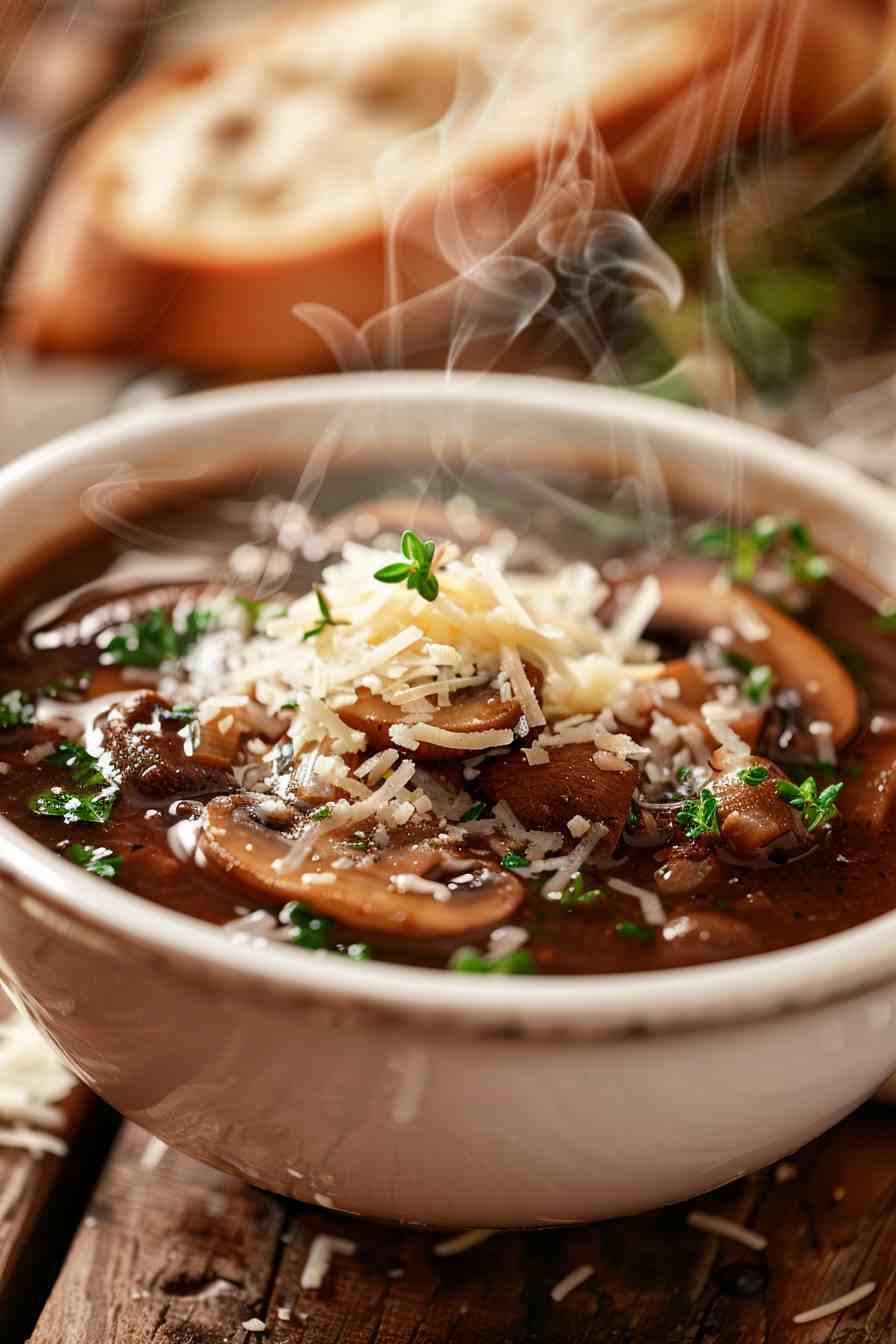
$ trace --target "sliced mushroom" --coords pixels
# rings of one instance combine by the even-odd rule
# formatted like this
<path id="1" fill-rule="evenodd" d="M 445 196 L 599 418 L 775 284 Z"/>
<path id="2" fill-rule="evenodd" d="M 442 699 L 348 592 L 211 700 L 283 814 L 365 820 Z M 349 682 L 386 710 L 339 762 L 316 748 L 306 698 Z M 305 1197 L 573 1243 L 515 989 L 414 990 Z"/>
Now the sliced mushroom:
<path id="1" fill-rule="evenodd" d="M 653 624 L 659 629 L 671 629 L 695 637 L 706 637 L 713 628 L 724 627 L 733 633 L 732 651 L 772 668 L 778 685 L 797 690 L 808 718 L 831 723 L 834 745 L 841 746 L 855 736 L 860 718 L 856 689 L 847 672 L 826 646 L 804 628 L 757 595 L 744 588 L 710 583 L 705 576 L 690 570 L 670 570 L 660 575 L 662 604 Z"/>
<path id="2" fill-rule="evenodd" d="M 27 646 L 43 650 L 92 644 L 100 633 L 139 619 L 156 608 L 170 613 L 179 603 L 192 603 L 214 595 L 217 590 L 206 584 L 185 583 L 134 589 L 115 595 L 103 590 L 93 590 L 65 608 L 61 615 L 55 610 L 44 623 L 26 624 Z"/>
<path id="3" fill-rule="evenodd" d="M 787 777 L 774 763 L 758 756 L 734 757 L 730 753 L 719 750 L 712 761 L 721 772 L 706 785 L 717 800 L 720 832 L 723 841 L 734 854 L 743 859 L 753 859 L 761 856 L 772 846 L 786 840 L 796 843 L 806 838 L 798 815 L 777 792 L 776 782 Z M 768 775 L 763 782 L 751 786 L 740 774 L 751 766 L 766 768 Z"/>
<path id="4" fill-rule="evenodd" d="M 722 879 L 723 869 L 718 857 L 710 850 L 699 844 L 675 846 L 656 854 L 661 863 L 654 876 L 655 884 L 661 895 L 681 896 L 699 894 L 716 884 Z"/>
<path id="5" fill-rule="evenodd" d="M 115 772 L 123 787 L 144 798 L 187 797 L 220 792 L 235 785 L 223 751 L 224 734 L 219 735 L 206 753 L 202 748 L 202 732 L 197 722 L 168 717 L 172 706 L 153 691 L 139 691 L 112 706 L 96 723 L 104 749 L 110 756 Z"/>
<path id="6" fill-rule="evenodd" d="M 265 807 L 270 802 L 258 796 L 239 795 L 211 800 L 205 809 L 201 847 L 206 859 L 225 871 L 229 876 L 266 895 L 274 904 L 296 899 L 316 912 L 352 927 L 419 938 L 452 938 L 504 922 L 517 908 L 525 895 L 521 881 L 491 860 L 432 845 L 433 825 L 424 823 L 395 834 L 395 843 L 381 850 L 372 845 L 368 854 L 352 849 L 354 831 L 330 831 L 314 840 L 309 855 L 294 867 L 286 863 L 295 845 L 295 836 L 265 824 Z M 335 861 L 353 859 L 352 867 L 333 868 Z"/>
<path id="7" fill-rule="evenodd" d="M 454 732 L 472 733 L 515 729 L 523 715 L 523 707 L 514 696 L 504 701 L 494 688 L 486 686 L 462 690 L 453 695 L 451 705 L 436 709 L 425 721 L 429 725 Z M 349 727 L 366 734 L 368 747 L 380 749 L 395 746 L 388 729 L 398 724 L 410 725 L 413 721 L 401 707 L 390 704 L 377 695 L 361 689 L 355 704 L 339 709 L 339 716 Z M 471 754 L 469 748 L 459 749 L 421 742 L 412 754 L 416 759 L 427 760 L 449 759 Z M 541 690 L 543 675 L 531 665 L 526 665 L 526 671 L 537 697 Z"/>
<path id="8" fill-rule="evenodd" d="M 563 830 L 572 817 L 579 815 L 607 826 L 608 832 L 600 847 L 606 852 L 615 848 L 624 825 L 638 776 L 637 770 L 627 763 L 620 771 L 601 769 L 594 761 L 594 746 L 586 743 L 552 748 L 547 764 L 529 766 L 516 754 L 493 758 L 484 764 L 478 783 L 486 797 L 493 801 L 504 800 L 524 826 L 534 830 Z"/>
<path id="9" fill-rule="evenodd" d="M 676 681 L 679 687 L 679 696 L 664 699 L 659 706 L 660 710 L 674 722 L 682 725 L 692 723 L 699 727 L 709 745 L 715 746 L 716 740 L 699 711 L 702 705 L 716 698 L 718 688 L 707 677 L 704 671 L 692 659 L 682 658 L 669 661 L 665 664 L 664 675 Z M 763 725 L 764 713 L 758 709 L 744 713 L 730 726 L 753 749 L 756 745 Z"/>
<path id="10" fill-rule="evenodd" d="M 661 931 L 658 947 L 661 964 L 666 967 L 678 967 L 719 961 L 758 953 L 763 949 L 759 936 L 746 922 L 721 912 L 708 909 L 675 909 Z"/>
<path id="11" fill-rule="evenodd" d="M 848 764 L 851 770 L 836 804 L 845 824 L 866 830 L 875 836 L 881 835 L 891 819 L 896 798 L 896 720 L 892 726 L 880 733 L 867 733 L 850 753 Z"/>

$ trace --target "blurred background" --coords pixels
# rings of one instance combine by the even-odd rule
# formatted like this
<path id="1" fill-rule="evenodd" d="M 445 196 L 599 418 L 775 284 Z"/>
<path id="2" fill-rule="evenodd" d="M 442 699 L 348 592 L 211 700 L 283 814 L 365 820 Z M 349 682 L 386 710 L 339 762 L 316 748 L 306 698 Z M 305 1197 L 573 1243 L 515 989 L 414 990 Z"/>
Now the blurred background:
<path id="1" fill-rule="evenodd" d="M 3 288 L 0 406 L 2 460 L 116 407 L 195 388 L 259 377 L 390 366 L 511 370 L 624 386 L 772 426 L 896 483 L 896 230 L 891 113 L 895 89 L 896 18 L 884 0 L 453 0 L 450 6 L 422 0 L 6 0 L 0 9 L 0 271 Z"/>

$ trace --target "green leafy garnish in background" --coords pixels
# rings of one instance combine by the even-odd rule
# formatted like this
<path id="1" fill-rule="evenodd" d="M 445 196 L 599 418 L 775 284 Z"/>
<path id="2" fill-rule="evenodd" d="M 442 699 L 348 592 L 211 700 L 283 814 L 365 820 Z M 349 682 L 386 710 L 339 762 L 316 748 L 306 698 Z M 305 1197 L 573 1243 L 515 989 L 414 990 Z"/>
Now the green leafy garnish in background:
<path id="1" fill-rule="evenodd" d="M 193 608 L 176 624 L 162 608 L 154 608 L 139 620 L 122 626 L 105 644 L 101 658 L 102 663 L 138 667 L 158 667 L 164 662 L 183 657 L 212 625 L 214 613 Z"/>

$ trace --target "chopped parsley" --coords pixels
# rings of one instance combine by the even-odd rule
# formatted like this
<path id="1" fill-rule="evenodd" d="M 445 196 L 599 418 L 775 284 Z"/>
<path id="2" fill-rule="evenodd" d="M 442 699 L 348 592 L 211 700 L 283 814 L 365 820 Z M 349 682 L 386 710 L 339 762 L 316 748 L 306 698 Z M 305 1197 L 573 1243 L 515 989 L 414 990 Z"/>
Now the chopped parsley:
<path id="1" fill-rule="evenodd" d="M 381 582 L 391 584 L 406 583 L 409 589 L 418 592 L 421 597 L 430 602 L 435 600 L 439 592 L 439 584 L 431 569 L 436 547 L 434 541 L 423 541 L 414 531 L 406 530 L 401 538 L 401 550 L 408 563 L 396 562 L 385 566 L 375 572 L 374 578 Z"/>
<path id="2" fill-rule="evenodd" d="M 687 544 L 691 550 L 727 561 L 728 574 L 737 582 L 749 584 L 754 580 L 762 562 L 774 550 L 776 558 L 793 579 L 801 583 L 816 583 L 831 572 L 831 561 L 817 551 L 808 529 L 801 521 L 766 515 L 744 528 L 713 520 L 688 529 Z"/>
<path id="3" fill-rule="evenodd" d="M 776 785 L 776 791 L 793 809 L 800 812 L 807 830 L 812 831 L 830 821 L 838 815 L 836 801 L 843 787 L 842 781 L 829 785 L 819 793 L 816 781 L 813 776 L 808 776 L 801 784 L 797 785 L 788 780 L 779 780 Z"/>
<path id="4" fill-rule="evenodd" d="M 332 809 L 329 805 L 325 805 L 310 813 L 309 819 L 313 821 L 323 821 L 329 818 L 332 814 Z"/>
<path id="5" fill-rule="evenodd" d="M 123 860 L 122 856 L 105 847 L 73 842 L 66 846 L 63 852 L 65 858 L 100 878 L 113 880 L 117 877 Z"/>
<path id="6" fill-rule="evenodd" d="M 515 851 L 508 851 L 502 857 L 500 861 L 500 866 L 507 870 L 512 870 L 529 866 L 530 861 L 526 856 Z"/>
<path id="7" fill-rule="evenodd" d="M 0 696 L 0 730 L 7 730 L 31 724 L 34 719 L 34 706 L 21 690 L 13 689 Z"/>
<path id="8" fill-rule="evenodd" d="M 327 950 L 330 945 L 332 929 L 332 921 L 328 918 L 316 915 L 313 911 L 299 902 L 294 902 L 285 908 L 288 919 L 297 931 L 290 940 L 293 944 L 309 950 Z"/>
<path id="9" fill-rule="evenodd" d="M 92 680 L 92 673 L 86 672 L 77 675 L 53 680 L 40 688 L 39 694 L 45 697 L 53 699 L 62 698 L 79 698 L 85 694 L 89 688 Z"/>
<path id="10" fill-rule="evenodd" d="M 101 658 L 102 663 L 139 667 L 158 667 L 164 662 L 183 657 L 212 625 L 215 613 L 193 608 L 177 624 L 162 608 L 154 608 L 146 613 L 140 620 L 123 625 L 105 644 Z"/>
<path id="11" fill-rule="evenodd" d="M 751 787 L 756 787 L 767 781 L 770 777 L 770 771 L 764 766 L 755 764 L 738 771 L 737 775 L 739 779 Z"/>
<path id="12" fill-rule="evenodd" d="M 163 721 L 169 721 L 187 723 L 191 722 L 195 719 L 197 712 L 196 706 L 180 705 L 165 709 L 159 710 L 159 718 Z"/>
<path id="13" fill-rule="evenodd" d="M 676 822 L 683 828 L 685 836 L 691 839 L 719 831 L 718 812 L 718 803 L 711 791 L 704 786 L 697 798 L 687 801 L 676 814 Z"/>
<path id="14" fill-rule="evenodd" d="M 617 936 L 626 940 L 645 943 L 653 940 L 655 932 L 652 928 L 629 921 L 622 921 L 615 925 L 614 931 Z"/>
<path id="15" fill-rule="evenodd" d="M 314 590 L 320 614 L 320 620 L 302 634 L 302 643 L 321 634 L 327 627 L 344 626 L 350 623 L 346 621 L 335 620 L 332 615 L 330 607 L 322 589 L 316 587 Z"/>
<path id="16" fill-rule="evenodd" d="M 742 690 L 745 696 L 758 706 L 767 696 L 770 692 L 774 683 L 774 673 L 769 665 L 761 665 L 752 667 L 742 683 Z"/>
<path id="17" fill-rule="evenodd" d="M 372 950 L 369 945 L 362 943 L 353 943 L 348 945 L 344 949 L 344 955 L 354 961 L 365 961 L 374 959 Z"/>
<path id="18" fill-rule="evenodd" d="M 590 905 L 605 897 L 605 891 L 599 887 L 586 889 L 581 873 L 576 873 L 564 889 L 560 897 L 560 904 L 568 906 Z"/>
<path id="19" fill-rule="evenodd" d="M 488 810 L 488 804 L 480 801 L 473 804 L 460 818 L 460 823 L 477 821 L 483 818 Z"/>
<path id="20" fill-rule="evenodd" d="M 679 783 L 685 783 L 693 776 L 693 767 L 689 766 L 681 766 L 676 771 L 676 778 Z"/>
<path id="21" fill-rule="evenodd" d="M 774 673 L 768 665 L 757 665 L 747 656 L 735 650 L 724 650 L 723 657 L 725 663 L 743 673 L 744 677 L 741 687 L 742 693 L 758 706 L 770 692 L 774 683 Z"/>
<path id="22" fill-rule="evenodd" d="M 65 767 L 69 770 L 80 791 L 68 791 L 56 785 L 33 796 L 28 803 L 29 810 L 38 815 L 59 817 L 68 823 L 78 821 L 101 824 L 107 821 L 119 794 L 118 788 L 107 780 L 98 766 L 98 759 L 81 746 L 63 740 L 55 751 L 45 759 L 48 764 Z"/>
<path id="23" fill-rule="evenodd" d="M 469 974 L 489 974 L 508 975 L 533 974 L 536 970 L 536 965 L 530 952 L 525 949 L 518 949 L 503 956 L 492 959 L 471 947 L 462 947 L 453 953 L 448 964 L 448 969 L 457 972 Z"/>

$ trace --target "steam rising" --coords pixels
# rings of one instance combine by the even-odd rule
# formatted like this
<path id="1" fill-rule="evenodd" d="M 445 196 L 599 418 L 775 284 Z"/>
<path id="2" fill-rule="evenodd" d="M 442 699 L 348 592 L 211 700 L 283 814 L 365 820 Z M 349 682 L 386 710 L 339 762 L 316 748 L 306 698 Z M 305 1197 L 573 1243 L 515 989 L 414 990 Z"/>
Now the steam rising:
<path id="1" fill-rule="evenodd" d="M 447 72 L 444 58 L 434 64 L 428 91 L 434 122 L 391 144 L 375 169 L 385 231 L 382 311 L 358 327 L 344 314 L 316 303 L 296 303 L 295 319 L 312 327 L 343 372 L 435 365 L 449 378 L 457 369 L 517 369 L 656 389 L 654 375 L 634 376 L 623 367 L 626 334 L 644 324 L 663 332 L 687 329 L 694 343 L 681 351 L 670 338 L 673 368 L 704 403 L 726 412 L 742 411 L 808 437 L 833 440 L 834 451 L 855 456 L 851 435 L 866 406 L 854 401 L 839 422 L 830 405 L 798 405 L 795 423 L 745 394 L 744 380 L 724 343 L 749 354 L 760 382 L 775 388 L 793 381 L 795 350 L 778 324 L 751 302 L 739 279 L 743 257 L 788 219 L 798 219 L 864 172 L 880 153 L 879 136 L 864 137 L 846 150 L 795 151 L 806 78 L 804 43 L 815 0 L 636 0 L 563 7 L 515 5 L 508 0 L 507 18 L 518 8 L 537 21 L 516 39 L 510 22 L 503 38 Z M 729 53 L 717 64 L 696 62 L 687 78 L 662 87 L 663 59 L 643 76 L 660 81 L 657 93 L 643 88 L 643 111 L 600 129 L 589 97 L 596 79 L 641 76 L 619 56 L 665 24 L 674 43 L 678 19 L 689 10 L 699 12 L 702 47 Z M 307 517 L 335 463 L 346 466 L 358 428 L 346 411 L 315 445 L 297 483 L 291 506 Z M 675 195 L 691 188 L 691 225 L 709 293 L 693 322 L 688 278 L 658 229 Z M 636 479 L 621 485 L 628 505 L 639 510 L 645 532 L 661 549 L 670 529 L 659 467 L 645 444 Z M 541 100 L 535 167 L 490 172 L 480 147 L 512 145 L 508 133 L 531 109 L 520 94 L 535 79 Z M 445 470 L 444 447 L 469 449 L 468 469 L 453 469 L 459 490 L 479 470 L 461 408 L 439 442 L 427 444 L 432 471 Z M 873 78 L 844 88 L 825 109 L 827 123 L 862 129 L 861 109 L 873 90 Z M 85 501 L 90 515 L 145 548 L 146 531 L 116 517 L 114 481 Z M 896 394 L 874 395 L 875 418 L 895 423 Z M 283 579 L 279 563 L 259 577 L 259 593 L 267 597 Z M 519 472 L 514 487 L 525 496 L 550 489 Z M 411 37 L 426 29 L 425 8 L 407 19 Z M 574 513 L 577 506 L 554 490 L 551 503 Z M 411 38 L 406 61 L 418 59 Z M 751 143 L 749 160 L 735 147 Z"/>

